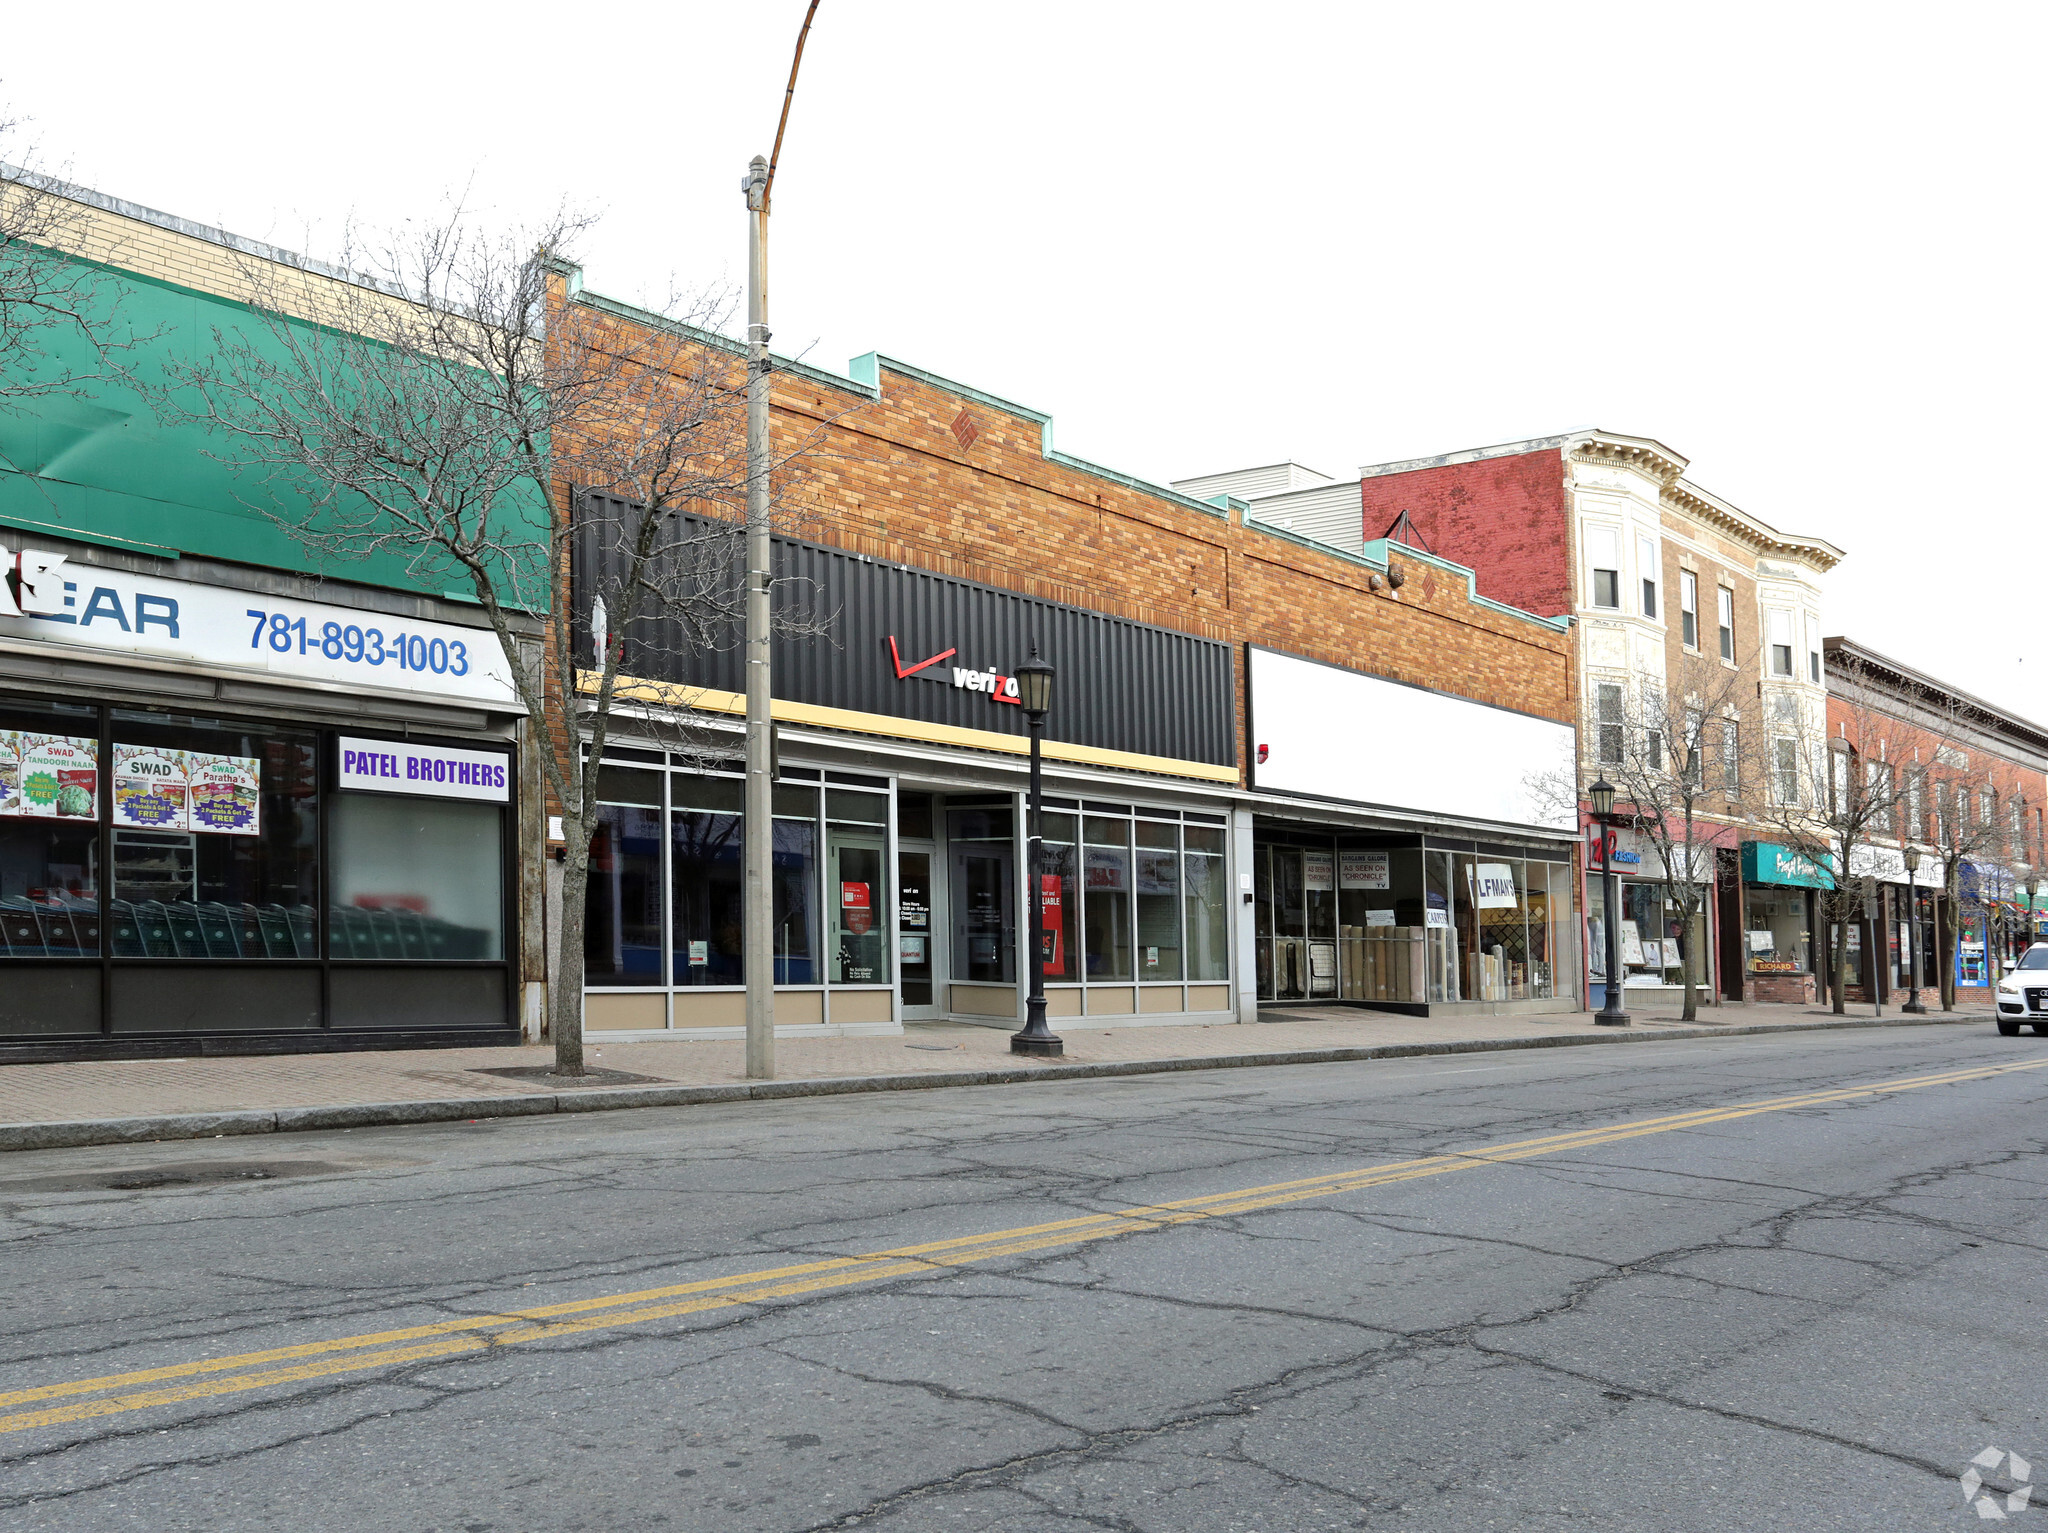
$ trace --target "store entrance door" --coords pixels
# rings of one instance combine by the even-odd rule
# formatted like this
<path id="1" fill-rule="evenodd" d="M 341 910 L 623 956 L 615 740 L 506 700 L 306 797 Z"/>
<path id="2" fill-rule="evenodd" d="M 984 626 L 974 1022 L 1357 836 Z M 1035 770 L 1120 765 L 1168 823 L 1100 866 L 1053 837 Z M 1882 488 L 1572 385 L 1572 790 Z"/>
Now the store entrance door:
<path id="1" fill-rule="evenodd" d="M 941 892 L 934 878 L 937 853 L 933 843 L 902 842 L 898 847 L 898 905 L 899 965 L 903 1019 L 908 1020 L 936 1020 L 944 1015 L 940 982 L 945 970 L 945 923 Z"/>
<path id="2" fill-rule="evenodd" d="M 1013 849 L 1008 842 L 971 842 L 956 844 L 952 857 L 951 923 L 954 978 L 971 983 L 1014 984 L 1016 980 L 1016 869 Z"/>

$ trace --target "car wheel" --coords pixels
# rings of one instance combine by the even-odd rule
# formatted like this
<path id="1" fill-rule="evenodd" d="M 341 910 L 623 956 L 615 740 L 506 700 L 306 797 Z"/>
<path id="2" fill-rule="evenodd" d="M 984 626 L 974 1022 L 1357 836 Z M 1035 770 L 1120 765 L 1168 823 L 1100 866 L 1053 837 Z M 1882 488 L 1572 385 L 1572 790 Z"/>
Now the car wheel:
<path id="1" fill-rule="evenodd" d="M 1996 1020 L 1999 1032 L 2002 1036 L 2009 1037 L 2017 1036 L 2020 1032 L 2021 1024 L 2018 1019 L 2011 1019 L 2000 1015 Z"/>

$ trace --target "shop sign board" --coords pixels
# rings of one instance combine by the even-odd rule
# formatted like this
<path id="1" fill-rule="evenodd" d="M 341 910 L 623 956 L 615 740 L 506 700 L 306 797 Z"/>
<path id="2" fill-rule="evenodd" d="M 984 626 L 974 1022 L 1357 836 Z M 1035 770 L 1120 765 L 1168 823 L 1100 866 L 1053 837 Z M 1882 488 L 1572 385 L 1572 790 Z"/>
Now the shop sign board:
<path id="1" fill-rule="evenodd" d="M 343 737 L 338 740 L 340 788 L 498 803 L 510 802 L 511 767 L 509 753 L 388 740 Z"/>
<path id="2" fill-rule="evenodd" d="M 1776 843 L 1746 840 L 1741 846 L 1742 878 L 1748 883 L 1823 889 L 1834 888 L 1832 877 L 1805 855 Z"/>
<path id="3" fill-rule="evenodd" d="M 1615 828 L 1595 824 L 1587 829 L 1587 868 L 1592 871 L 1603 871 L 1610 859 L 1616 872 L 1625 876 L 1639 874 L 1643 867 L 1643 854 L 1631 833 Z"/>
<path id="4" fill-rule="evenodd" d="M 790 625 L 771 642 L 776 702 L 835 711 L 844 727 L 918 740 L 956 728 L 1026 739 L 1028 728 L 1016 672 L 1035 650 L 1058 674 L 1044 727 L 1046 744 L 1137 755 L 1202 766 L 1210 780 L 1234 780 L 1236 759 L 1233 654 L 1231 645 L 793 538 L 776 537 L 771 552 L 778 615 L 792 615 L 820 600 L 832 616 Z M 746 688 L 745 649 L 737 622 L 710 635 L 684 632 L 679 617 L 645 617 L 610 638 L 623 645 L 623 675 L 738 697 Z M 571 612 L 590 613 L 592 592 L 624 576 L 624 551 L 596 533 L 602 517 L 592 518 L 574 545 Z M 713 521 L 684 517 L 677 545 L 701 559 Z M 740 549 L 731 545 L 733 588 L 743 581 Z M 593 654 L 587 622 L 577 633 L 579 655 Z"/>
<path id="5" fill-rule="evenodd" d="M 10 560 L 18 576 L 12 589 L 0 580 L 0 638 L 104 651 L 252 673 L 258 679 L 280 682 L 324 682 L 511 708 L 519 706 L 498 641 L 490 631 L 92 566 L 75 557 L 25 549 Z"/>
<path id="6" fill-rule="evenodd" d="M 1247 652 L 1253 773 L 1256 789 L 1505 824 L 1573 830 L 1577 819 L 1570 807 L 1554 808 L 1532 784 L 1574 770 L 1576 737 L 1572 725 L 1249 645 Z"/>
<path id="7" fill-rule="evenodd" d="M 1339 852 L 1339 882 L 1342 889 L 1389 890 L 1391 886 L 1390 876 L 1391 854 L 1384 852 Z"/>

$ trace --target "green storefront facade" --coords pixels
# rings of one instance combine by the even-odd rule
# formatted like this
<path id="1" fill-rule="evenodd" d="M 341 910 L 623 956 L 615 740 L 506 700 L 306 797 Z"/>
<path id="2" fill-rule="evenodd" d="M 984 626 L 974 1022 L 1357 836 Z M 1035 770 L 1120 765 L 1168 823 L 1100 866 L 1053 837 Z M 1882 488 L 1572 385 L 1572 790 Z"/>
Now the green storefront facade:
<path id="1" fill-rule="evenodd" d="M 470 593 L 428 588 L 400 551 L 326 567 L 282 525 L 308 502 L 301 486 L 235 468 L 236 442 L 178 412 L 174 380 L 226 335 L 265 336 L 262 321 L 245 306 L 176 279 L 274 260 L 276 252 L 140 208 L 81 192 L 75 199 L 95 230 L 135 251 L 134 268 L 96 267 L 91 290 L 116 335 L 132 336 L 112 378 L 74 338 L 53 334 L 42 374 L 66 385 L 9 401 L 0 421 L 0 1033 L 0 1059 L 262 1051 L 504 1041 L 518 1037 L 534 925 L 526 847 L 538 846 L 521 714 L 500 645 Z"/>

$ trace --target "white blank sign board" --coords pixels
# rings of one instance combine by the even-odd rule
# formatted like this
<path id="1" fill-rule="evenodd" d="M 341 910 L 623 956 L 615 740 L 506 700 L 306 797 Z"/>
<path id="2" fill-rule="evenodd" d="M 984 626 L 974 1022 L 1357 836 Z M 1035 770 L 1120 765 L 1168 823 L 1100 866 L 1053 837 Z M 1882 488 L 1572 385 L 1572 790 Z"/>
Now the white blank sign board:
<path id="1" fill-rule="evenodd" d="M 1248 659 L 1254 745 L 1268 748 L 1268 760 L 1253 767 L 1258 788 L 1507 824 L 1572 828 L 1571 812 L 1543 809 L 1526 784 L 1530 776 L 1573 772 L 1575 733 L 1570 726 L 1339 668 L 1253 648 Z"/>

